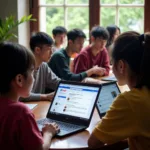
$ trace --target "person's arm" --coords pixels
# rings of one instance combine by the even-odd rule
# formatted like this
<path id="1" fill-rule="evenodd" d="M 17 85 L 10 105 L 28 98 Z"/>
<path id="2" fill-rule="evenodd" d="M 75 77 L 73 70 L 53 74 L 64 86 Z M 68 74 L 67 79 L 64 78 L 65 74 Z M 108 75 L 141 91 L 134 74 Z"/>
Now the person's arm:
<path id="1" fill-rule="evenodd" d="M 43 136 L 42 138 L 42 135 L 37 126 L 37 123 L 35 121 L 34 116 L 28 108 L 25 109 L 20 111 L 21 118 L 18 122 L 18 129 L 17 127 L 18 133 L 19 142 L 18 144 L 24 149 L 33 150 L 48 150 L 50 147 L 52 137 L 59 131 L 59 128 L 57 124 L 55 123 L 51 124 L 47 124 L 42 128 Z"/>
<path id="2" fill-rule="evenodd" d="M 139 131 L 138 127 L 137 118 L 136 118 L 134 113 L 130 107 L 129 103 L 128 103 L 127 99 L 124 98 L 124 96 L 120 95 L 114 102 L 110 109 L 98 124 L 93 131 L 90 137 L 89 138 L 88 143 L 89 147 L 93 148 L 97 148 L 102 146 L 105 144 L 112 144 L 123 140 L 129 137 L 132 137 L 137 135 Z"/>
<path id="3" fill-rule="evenodd" d="M 83 83 L 87 83 L 96 84 L 101 84 L 106 82 L 104 81 L 102 81 L 98 79 L 95 79 L 91 77 L 87 77 L 83 80 L 82 81 Z"/>
<path id="4" fill-rule="evenodd" d="M 51 141 L 53 137 L 57 132 L 58 130 L 58 126 L 57 125 L 53 123 L 54 124 L 46 124 L 42 130 L 43 134 L 43 144 L 38 147 L 37 150 L 49 150 L 51 143 Z"/>
<path id="5" fill-rule="evenodd" d="M 88 70 L 89 69 L 87 65 L 87 59 L 84 55 L 80 54 L 74 59 L 73 64 L 74 64 L 73 71 L 73 72 L 77 74 Z"/>
<path id="6" fill-rule="evenodd" d="M 45 64 L 45 68 L 46 72 L 45 70 L 45 76 L 46 88 L 54 90 L 56 90 L 57 86 L 61 79 L 54 73 L 48 65 L 49 64 Z"/>
<path id="7" fill-rule="evenodd" d="M 33 87 L 32 92 L 31 92 L 29 97 L 25 98 L 21 98 L 18 100 L 26 102 L 33 101 L 47 100 L 51 100 L 51 97 L 54 95 L 50 93 L 46 94 L 45 93 L 46 88 L 54 90 L 56 90 L 56 88 L 58 84 L 61 79 L 56 76 L 52 71 L 47 64 L 48 63 L 42 63 L 42 64 L 39 71 L 38 76 L 38 78 L 36 77 Z"/>
<path id="8" fill-rule="evenodd" d="M 102 70 L 106 70 L 101 68 L 102 67 L 95 66 L 90 69 L 86 71 L 88 77 L 92 76 L 94 73 L 94 75 L 98 75 L 102 76 L 102 75 L 104 71 Z"/>
<path id="9" fill-rule="evenodd" d="M 51 63 L 55 63 L 55 68 L 56 68 L 58 73 L 61 78 L 65 80 L 80 81 L 84 79 L 86 76 L 87 78 L 87 76 L 86 72 L 78 73 L 80 74 L 75 74 L 70 71 L 69 66 L 67 62 L 66 58 L 60 55 L 56 55 L 58 56 L 55 56 L 55 59 L 51 59 L 50 63 L 49 64 L 51 67 Z"/>
<path id="10" fill-rule="evenodd" d="M 75 73 L 79 73 L 85 71 L 88 77 L 89 77 L 94 74 L 94 75 L 103 76 L 105 73 L 106 69 L 101 67 L 95 66 L 93 66 L 93 67 L 89 69 L 87 65 L 88 60 L 87 60 L 86 56 L 82 55 L 78 55 L 74 61 L 74 71 Z"/>
<path id="11" fill-rule="evenodd" d="M 52 93 L 45 94 L 41 94 L 40 99 L 40 100 L 47 101 L 51 101 L 53 99 L 55 92 L 50 92 Z"/>
<path id="12" fill-rule="evenodd" d="M 52 137 L 59 131 L 58 125 L 55 123 L 51 123 L 53 124 L 45 124 L 45 125 L 42 130 L 43 134 L 43 140 L 44 142 L 42 146 L 42 150 L 48 150 L 50 147 Z"/>
<path id="13" fill-rule="evenodd" d="M 41 99 L 41 94 L 39 93 L 30 93 L 30 96 L 26 98 L 24 98 L 20 97 L 19 100 L 20 101 L 26 102 L 33 101 L 40 101 Z"/>
<path id="14" fill-rule="evenodd" d="M 106 69 L 105 70 L 104 72 L 104 76 L 108 76 L 109 75 L 110 67 L 110 61 L 108 53 L 106 49 L 105 48 L 103 55 L 103 61 L 102 68 Z"/>
<path id="15" fill-rule="evenodd" d="M 89 148 L 99 148 L 105 145 L 104 144 L 103 142 L 102 142 L 98 139 L 97 138 L 93 133 L 89 136 L 91 137 L 88 139 L 88 144 Z"/>
<path id="16" fill-rule="evenodd" d="M 24 102 L 37 101 L 51 101 L 53 98 L 55 92 L 50 92 L 52 93 L 45 94 L 35 93 L 31 93 L 29 97 L 25 98 L 22 98 L 22 97 L 18 100 Z"/>

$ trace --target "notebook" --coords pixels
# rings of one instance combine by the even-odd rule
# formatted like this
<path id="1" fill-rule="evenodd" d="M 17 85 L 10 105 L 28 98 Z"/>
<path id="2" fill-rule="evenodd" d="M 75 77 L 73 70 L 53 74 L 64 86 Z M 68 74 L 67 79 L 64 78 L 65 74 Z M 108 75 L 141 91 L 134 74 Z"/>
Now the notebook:
<path id="1" fill-rule="evenodd" d="M 33 109 L 38 105 L 36 104 L 25 104 L 28 108 L 32 110 Z"/>
<path id="2" fill-rule="evenodd" d="M 105 117 L 106 112 L 108 111 L 114 100 L 117 95 L 120 94 L 120 91 L 116 82 L 111 82 L 107 83 L 103 83 L 102 86 L 101 90 L 96 106 L 98 112 L 101 119 L 104 115 Z"/>
<path id="3" fill-rule="evenodd" d="M 37 123 L 39 127 L 40 130 L 45 122 L 55 122 L 59 125 L 60 129 L 60 132 L 55 136 L 59 136 L 59 137 L 68 135 L 85 129 L 89 126 L 93 113 L 99 94 L 100 93 L 101 85 L 96 84 L 92 84 L 75 82 L 64 81 L 60 81 L 60 82 L 55 93 L 55 95 L 51 103 L 45 119 L 38 120 Z"/>

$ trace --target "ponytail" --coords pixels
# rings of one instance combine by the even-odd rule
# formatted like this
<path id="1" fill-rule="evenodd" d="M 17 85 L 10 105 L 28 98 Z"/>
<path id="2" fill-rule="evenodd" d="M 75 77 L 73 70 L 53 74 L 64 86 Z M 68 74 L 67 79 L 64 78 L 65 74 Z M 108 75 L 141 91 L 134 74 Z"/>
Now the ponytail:
<path id="1" fill-rule="evenodd" d="M 149 88 L 150 89 L 150 49 L 150 34 L 148 33 L 140 35 L 139 33 L 133 31 L 129 31 L 122 34 L 117 38 L 114 44 L 113 50 L 112 53 L 112 58 L 115 63 L 116 63 L 120 60 L 122 60 L 126 61 L 130 68 L 132 77 L 135 77 L 136 79 L 136 87 L 138 88 L 142 88 L 140 87 L 145 86 Z"/>
<path id="2" fill-rule="evenodd" d="M 143 48 L 143 56 L 141 61 L 140 72 L 139 78 L 138 80 L 137 87 L 141 87 L 145 85 L 146 86 L 150 89 L 150 33 L 145 33 L 147 34 L 140 35 L 139 38 L 142 44 Z"/>

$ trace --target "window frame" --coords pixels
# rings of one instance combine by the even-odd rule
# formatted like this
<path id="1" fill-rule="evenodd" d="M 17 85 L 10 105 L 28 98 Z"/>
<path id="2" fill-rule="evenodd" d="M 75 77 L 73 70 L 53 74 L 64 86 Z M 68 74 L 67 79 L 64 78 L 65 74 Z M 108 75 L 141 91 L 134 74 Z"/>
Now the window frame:
<path id="1" fill-rule="evenodd" d="M 89 30 L 91 30 L 91 28 L 95 25 L 99 25 L 100 23 L 100 13 L 96 13 L 101 11 L 100 10 L 101 6 L 105 6 L 100 4 L 100 0 L 94 0 L 94 3 L 93 0 L 89 0 L 89 13 L 90 11 L 89 16 Z M 35 22 L 30 22 L 30 33 L 39 31 L 39 4 L 40 6 L 39 0 L 29 0 L 30 11 L 30 14 L 34 15 L 33 16 L 33 18 L 35 18 L 38 20 Z M 144 32 L 146 32 L 150 30 L 150 20 L 149 22 L 150 16 L 150 0 L 145 0 L 144 7 Z M 122 6 L 125 4 L 121 4 Z M 107 5 L 106 3 L 105 5 Z"/>
<path id="2" fill-rule="evenodd" d="M 120 0 L 116 0 L 116 4 L 106 4 L 100 3 L 100 8 L 115 8 L 116 12 L 115 15 L 116 13 L 115 18 L 115 26 L 116 24 L 119 28 L 120 27 L 119 22 L 119 8 L 143 8 L 144 10 L 144 4 L 122 4 L 121 5 Z M 143 25 L 144 27 L 144 23 L 143 21 Z M 144 2 L 145 4 L 145 1 Z M 101 20 L 100 21 L 101 23 Z"/>
<path id="3" fill-rule="evenodd" d="M 68 28 L 67 19 L 67 8 L 78 7 L 84 8 L 88 8 L 89 6 L 89 4 L 68 4 L 67 5 L 66 0 L 64 0 L 64 3 L 62 4 L 39 4 L 39 11 L 40 13 L 40 8 L 44 7 L 47 8 L 59 8 L 59 7 L 64 9 L 64 27 L 67 28 Z M 39 19 L 40 21 L 40 18 Z"/>

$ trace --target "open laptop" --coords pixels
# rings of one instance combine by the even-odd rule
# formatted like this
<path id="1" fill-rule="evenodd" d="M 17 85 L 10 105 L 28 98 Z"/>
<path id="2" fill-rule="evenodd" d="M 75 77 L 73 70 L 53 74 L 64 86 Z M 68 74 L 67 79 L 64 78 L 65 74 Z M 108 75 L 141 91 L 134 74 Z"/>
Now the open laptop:
<path id="1" fill-rule="evenodd" d="M 98 97 L 101 89 L 101 85 L 83 83 L 75 82 L 64 81 L 60 81 L 60 82 L 55 93 L 55 95 L 52 101 L 45 119 L 38 120 L 37 123 L 40 129 L 42 128 L 43 124 L 47 123 L 55 122 L 59 125 L 60 129 L 60 132 L 55 136 L 63 136 L 86 129 L 89 126 Z"/>
<path id="2" fill-rule="evenodd" d="M 116 81 L 117 83 L 117 78 L 113 75 L 114 76 L 105 77 L 100 80 L 107 81 Z"/>
<path id="3" fill-rule="evenodd" d="M 105 117 L 106 112 L 108 111 L 114 100 L 117 95 L 120 94 L 120 91 L 116 82 L 109 82 L 107 83 L 103 83 L 102 86 L 101 90 L 96 106 L 98 112 L 101 119 L 104 115 Z"/>

